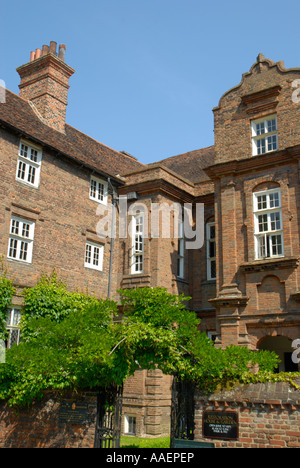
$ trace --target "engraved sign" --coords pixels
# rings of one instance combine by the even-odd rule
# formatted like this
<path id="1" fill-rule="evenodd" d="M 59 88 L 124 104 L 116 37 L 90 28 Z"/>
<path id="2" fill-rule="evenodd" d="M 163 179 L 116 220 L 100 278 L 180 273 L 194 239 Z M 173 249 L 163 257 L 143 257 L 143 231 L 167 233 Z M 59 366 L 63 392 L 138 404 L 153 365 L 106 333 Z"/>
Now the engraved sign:
<path id="1" fill-rule="evenodd" d="M 203 414 L 203 437 L 207 438 L 211 438 L 223 440 L 238 440 L 239 434 L 238 414 L 235 412 L 205 411 Z"/>
<path id="2" fill-rule="evenodd" d="M 63 423 L 76 424 L 86 424 L 88 419 L 88 404 L 83 402 L 69 401 L 62 401 L 60 407 L 59 422 Z"/>

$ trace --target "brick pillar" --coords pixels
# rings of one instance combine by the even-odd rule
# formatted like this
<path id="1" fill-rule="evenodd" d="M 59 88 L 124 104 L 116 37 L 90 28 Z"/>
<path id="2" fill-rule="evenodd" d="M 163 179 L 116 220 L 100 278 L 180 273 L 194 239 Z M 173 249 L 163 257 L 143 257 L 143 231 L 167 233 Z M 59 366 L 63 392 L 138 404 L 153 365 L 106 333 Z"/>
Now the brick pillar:
<path id="1" fill-rule="evenodd" d="M 220 289 L 219 296 L 241 296 L 241 294 L 236 283 L 236 276 L 238 267 L 237 262 L 237 247 L 236 224 L 236 202 L 235 183 L 233 179 L 227 180 L 227 177 L 221 185 L 220 196 L 221 200 L 219 213 L 218 238 L 223 248 L 218 250 L 222 253 L 218 267 L 223 270 L 220 273 L 222 284 L 219 285 Z"/>

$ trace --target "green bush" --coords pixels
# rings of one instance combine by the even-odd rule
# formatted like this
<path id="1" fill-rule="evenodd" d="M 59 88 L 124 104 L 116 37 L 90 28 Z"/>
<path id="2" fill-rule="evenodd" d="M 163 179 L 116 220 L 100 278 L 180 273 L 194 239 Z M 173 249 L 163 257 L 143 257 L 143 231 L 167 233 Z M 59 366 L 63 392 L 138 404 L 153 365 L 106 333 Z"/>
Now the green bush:
<path id="1" fill-rule="evenodd" d="M 0 257 L 0 340 L 5 340 L 7 337 L 6 325 L 8 308 L 11 306 L 13 296 L 15 292 L 11 280 L 7 278 L 7 273 L 3 266 L 2 261 Z"/>

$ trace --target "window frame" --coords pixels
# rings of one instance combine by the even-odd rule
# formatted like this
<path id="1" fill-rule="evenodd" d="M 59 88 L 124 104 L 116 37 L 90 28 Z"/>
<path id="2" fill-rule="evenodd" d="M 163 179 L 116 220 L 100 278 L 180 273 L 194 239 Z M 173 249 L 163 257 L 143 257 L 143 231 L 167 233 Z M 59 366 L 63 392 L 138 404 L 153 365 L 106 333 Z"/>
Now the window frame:
<path id="1" fill-rule="evenodd" d="M 216 236 L 214 237 L 210 237 L 210 228 L 212 227 L 216 228 L 216 225 L 215 221 L 211 221 L 206 224 L 206 250 L 207 270 L 207 280 L 210 281 L 216 281 L 217 277 L 217 273 L 214 278 L 211 273 L 212 269 L 212 262 L 215 262 L 215 270 L 216 268 L 217 261 L 216 252 Z M 214 245 L 215 256 L 213 257 L 210 256 L 210 244 L 213 243 Z"/>
<path id="2" fill-rule="evenodd" d="M 253 193 L 253 207 L 254 221 L 255 259 L 258 260 L 277 258 L 284 257 L 284 235 L 282 209 L 281 194 L 280 188 L 276 188 Z M 282 253 L 272 253 L 280 248 Z M 271 202 L 271 195 L 279 195 L 272 200 Z M 265 197 L 259 202 L 259 197 Z M 277 197 L 278 204 L 275 202 Z M 278 243 L 278 238 L 280 238 L 280 242 Z M 279 215 L 276 217 L 271 215 Z M 264 248 L 264 255 L 262 254 Z M 277 225 L 279 222 L 279 228 Z"/>
<path id="3" fill-rule="evenodd" d="M 145 222 L 145 214 L 141 212 L 132 216 L 132 240 L 131 251 L 132 251 L 131 258 L 131 265 L 130 269 L 132 274 L 142 274 L 144 270 L 144 254 Z M 137 231 L 137 219 L 142 218 L 142 230 Z M 141 249 L 136 249 L 137 244 L 141 245 Z M 138 265 L 142 266 L 136 269 Z M 141 238 L 137 240 L 137 237 Z M 139 261 L 137 262 L 138 257 Z"/>
<path id="4" fill-rule="evenodd" d="M 13 306 L 8 308 L 8 311 L 6 323 L 6 329 L 9 333 L 8 337 L 6 341 L 6 346 L 9 350 L 12 346 L 14 344 L 18 345 L 20 342 L 20 328 L 21 312 L 22 308 Z M 12 338 L 12 334 L 13 332 L 17 332 L 17 336 L 16 341 L 15 343 L 11 343 Z M 19 316 L 16 324 L 15 321 L 14 319 L 16 314 L 17 311 Z"/>
<path id="5" fill-rule="evenodd" d="M 136 435 L 137 422 L 137 418 L 134 414 L 134 416 L 125 414 L 124 421 L 124 433 L 130 435 Z M 132 429 L 134 430 L 129 430 Z"/>
<path id="6" fill-rule="evenodd" d="M 93 269 L 94 270 L 99 271 L 103 271 L 104 246 L 103 244 L 100 244 L 87 240 L 85 246 L 85 253 L 84 264 L 85 268 Z M 95 259 L 95 250 L 99 248 L 98 257 L 98 264 L 94 264 L 93 262 Z M 91 261 L 87 263 L 87 248 L 90 247 L 91 249 L 90 253 L 90 257 Z"/>
<path id="7" fill-rule="evenodd" d="M 18 159 L 17 163 L 16 176 L 17 181 L 23 184 L 31 187 L 38 188 L 40 181 L 40 176 L 42 161 L 42 149 L 35 145 L 24 140 L 21 140 L 19 146 Z M 28 154 L 32 154 L 33 150 L 36 154 L 35 156 L 36 160 L 31 159 Z M 20 173 L 22 173 L 24 177 L 20 177 Z M 34 181 L 29 179 L 34 177 Z M 25 147 L 28 149 L 25 151 Z M 24 155 L 26 151 L 26 156 Z"/>
<path id="8" fill-rule="evenodd" d="M 266 154 L 278 150 L 278 125 L 277 114 L 273 114 L 259 119 L 255 119 L 251 121 L 252 150 L 252 155 L 255 156 Z M 275 130 L 268 131 L 268 122 L 274 121 L 275 119 Z M 275 149 L 273 146 L 274 142 L 271 143 L 272 147 L 270 150 L 269 147 L 268 139 L 275 137 Z M 258 148 L 258 142 L 264 141 L 265 152 Z M 257 125 L 263 125 L 263 132 L 261 131 L 258 133 Z"/>
<path id="9" fill-rule="evenodd" d="M 92 200 L 104 205 L 107 205 L 108 193 L 108 182 L 100 178 L 93 175 L 90 177 L 89 198 Z M 99 199 L 99 196 L 102 191 L 101 189 L 100 191 L 100 185 L 104 186 L 103 187 L 103 191 L 102 198 L 100 197 Z M 92 188 L 92 187 L 93 182 L 94 183 L 96 184 L 96 188 Z M 92 191 L 96 192 L 93 196 Z"/>
<path id="10" fill-rule="evenodd" d="M 33 248 L 35 228 L 35 222 L 27 219 L 16 216 L 12 216 L 10 221 L 9 238 L 7 256 L 8 259 L 11 260 L 29 264 L 32 263 Z M 10 254 L 15 251 L 15 256 Z M 28 233 L 28 235 L 23 235 Z"/>

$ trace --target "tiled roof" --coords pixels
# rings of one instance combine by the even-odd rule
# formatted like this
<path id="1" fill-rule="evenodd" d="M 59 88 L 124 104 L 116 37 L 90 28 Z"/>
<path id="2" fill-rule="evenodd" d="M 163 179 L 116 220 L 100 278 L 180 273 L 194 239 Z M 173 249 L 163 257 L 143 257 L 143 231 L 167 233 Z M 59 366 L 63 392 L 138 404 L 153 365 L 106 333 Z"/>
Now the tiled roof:
<path id="1" fill-rule="evenodd" d="M 214 146 L 209 147 L 189 152 L 175 156 L 159 161 L 159 163 L 165 166 L 181 176 L 189 180 L 194 183 L 201 182 L 209 180 L 209 178 L 203 169 L 204 169 L 214 164 L 215 156 Z"/>
<path id="2" fill-rule="evenodd" d="M 27 100 L 22 99 L 18 95 L 6 90 L 6 103 L 0 103 L 0 122 L 7 124 L 15 129 L 25 136 L 33 139 L 43 145 L 48 146 L 59 152 L 77 160 L 93 169 L 109 176 L 115 177 L 134 172 L 146 167 L 145 165 L 141 163 L 131 156 L 112 149 L 90 137 L 67 124 L 65 127 L 65 133 L 59 132 L 44 124 Z M 214 164 L 214 146 L 189 152 L 175 156 L 157 162 L 162 165 L 194 183 L 209 180 L 203 169 Z"/>
<path id="3" fill-rule="evenodd" d="M 60 153 L 64 154 L 84 164 L 109 176 L 114 177 L 123 173 L 136 170 L 145 166 L 134 158 L 114 150 L 97 141 L 67 124 L 65 127 L 65 133 L 58 132 L 42 122 L 27 100 L 26 101 L 10 91 L 6 90 L 6 103 L 0 103 L 0 122 L 4 123 L 18 130 L 22 134 L 56 150 Z"/>

